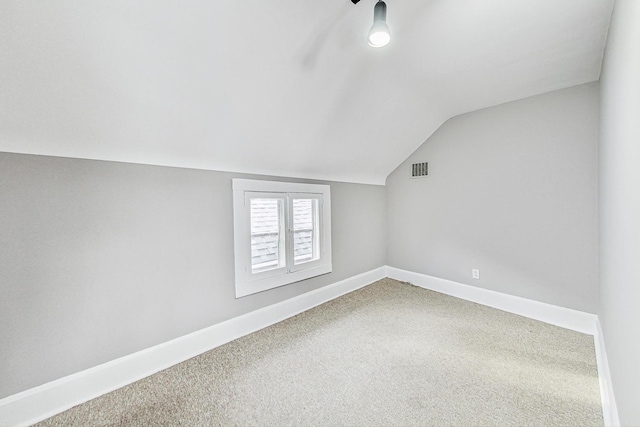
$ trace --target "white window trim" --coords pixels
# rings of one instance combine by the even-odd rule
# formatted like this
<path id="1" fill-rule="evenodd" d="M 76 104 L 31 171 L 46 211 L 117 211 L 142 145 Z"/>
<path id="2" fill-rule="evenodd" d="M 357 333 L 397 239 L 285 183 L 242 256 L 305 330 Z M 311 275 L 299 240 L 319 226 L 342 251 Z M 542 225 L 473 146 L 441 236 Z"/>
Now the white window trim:
<path id="1" fill-rule="evenodd" d="M 241 179 L 233 179 L 234 238 L 235 282 L 236 299 L 245 296 L 331 272 L 332 268 L 331 247 L 331 201 L 329 185 Z M 319 212 L 320 234 L 320 260 L 296 265 L 293 262 L 292 252 L 286 256 L 291 258 L 293 268 L 286 268 L 251 274 L 251 240 L 250 215 L 245 203 L 245 194 L 254 192 L 275 193 L 303 193 L 317 195 L 320 200 Z M 285 205 L 286 214 L 288 218 L 290 207 Z"/>

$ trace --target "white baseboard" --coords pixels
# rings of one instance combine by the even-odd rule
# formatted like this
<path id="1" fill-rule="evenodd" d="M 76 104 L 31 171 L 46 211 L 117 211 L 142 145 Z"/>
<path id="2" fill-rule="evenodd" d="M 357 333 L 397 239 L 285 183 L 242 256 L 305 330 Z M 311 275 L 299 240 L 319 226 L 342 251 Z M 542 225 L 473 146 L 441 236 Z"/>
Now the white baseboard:
<path id="1" fill-rule="evenodd" d="M 620 425 L 617 408 L 613 391 L 608 361 L 603 334 L 599 320 L 596 323 L 596 333 L 594 337 L 598 372 L 600 384 L 604 423 L 605 427 L 616 427 Z"/>
<path id="2" fill-rule="evenodd" d="M 512 313 L 583 333 L 595 336 L 596 330 L 596 315 L 506 294 L 427 275 L 387 266 L 387 276 L 394 279 L 411 283 L 424 288 Z"/>
<path id="3" fill-rule="evenodd" d="M 435 277 L 386 266 L 350 278 L 226 321 L 187 335 L 22 392 L 0 400 L 0 426 L 28 426 L 75 406 L 141 379 L 231 341 L 276 323 L 386 277 L 408 282 L 421 287 L 502 310 L 594 336 L 605 427 L 620 426 L 609 371 L 602 331 L 595 315 L 466 285 Z"/>
<path id="4" fill-rule="evenodd" d="M 31 425 L 77 405 L 129 384 L 231 341 L 276 323 L 362 287 L 385 277 L 386 267 L 381 267 L 370 271 L 220 323 L 184 336 L 39 386 L 0 400 L 0 426 L 20 426 Z"/>

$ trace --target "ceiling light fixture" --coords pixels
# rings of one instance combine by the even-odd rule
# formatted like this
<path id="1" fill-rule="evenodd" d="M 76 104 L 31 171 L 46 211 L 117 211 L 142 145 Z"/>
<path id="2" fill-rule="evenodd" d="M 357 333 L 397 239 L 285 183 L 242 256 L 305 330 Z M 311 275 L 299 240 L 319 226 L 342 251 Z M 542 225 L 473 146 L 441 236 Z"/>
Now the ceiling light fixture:
<path id="1" fill-rule="evenodd" d="M 382 47 L 387 45 L 390 40 L 390 35 L 389 28 L 386 23 L 386 5 L 384 1 L 380 0 L 375 4 L 374 11 L 374 22 L 369 32 L 368 39 L 369 45 L 373 47 Z"/>

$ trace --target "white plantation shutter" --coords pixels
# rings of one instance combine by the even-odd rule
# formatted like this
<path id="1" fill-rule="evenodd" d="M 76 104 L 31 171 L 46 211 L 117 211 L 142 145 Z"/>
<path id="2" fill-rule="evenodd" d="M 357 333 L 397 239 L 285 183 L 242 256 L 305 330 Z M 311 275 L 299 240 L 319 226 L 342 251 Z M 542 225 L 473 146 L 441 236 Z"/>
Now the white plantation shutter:
<path id="1" fill-rule="evenodd" d="M 257 272 L 284 266 L 285 261 L 284 252 L 284 242 L 280 242 L 284 232 L 284 199 L 280 198 L 250 198 L 250 205 L 251 249 L 251 260 L 252 272 Z"/>
<path id="2" fill-rule="evenodd" d="M 318 239 L 316 235 L 317 229 L 315 218 L 317 217 L 317 208 L 318 204 L 316 199 L 306 198 L 308 199 L 294 199 L 292 204 L 293 210 L 293 237 L 294 263 L 297 264 L 315 259 L 318 255 L 315 249 L 315 244 Z"/>

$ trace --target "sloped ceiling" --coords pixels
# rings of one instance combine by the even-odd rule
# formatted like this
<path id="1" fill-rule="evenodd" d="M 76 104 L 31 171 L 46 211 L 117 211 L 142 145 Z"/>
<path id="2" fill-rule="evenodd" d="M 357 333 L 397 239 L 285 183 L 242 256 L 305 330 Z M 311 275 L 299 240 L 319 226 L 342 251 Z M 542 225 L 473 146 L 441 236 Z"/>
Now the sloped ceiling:
<path id="1" fill-rule="evenodd" d="M 29 0 L 2 1 L 0 9 L 0 151 L 39 154 L 366 183 L 384 183 L 386 176 L 449 118 L 462 113 L 598 79 L 613 0 L 388 0 L 388 22 L 392 32 L 392 44 L 380 49 L 369 48 L 365 38 L 372 21 L 374 0 L 363 0 L 356 6 L 347 0 L 211 1 L 135 0 L 42 2 Z"/>

